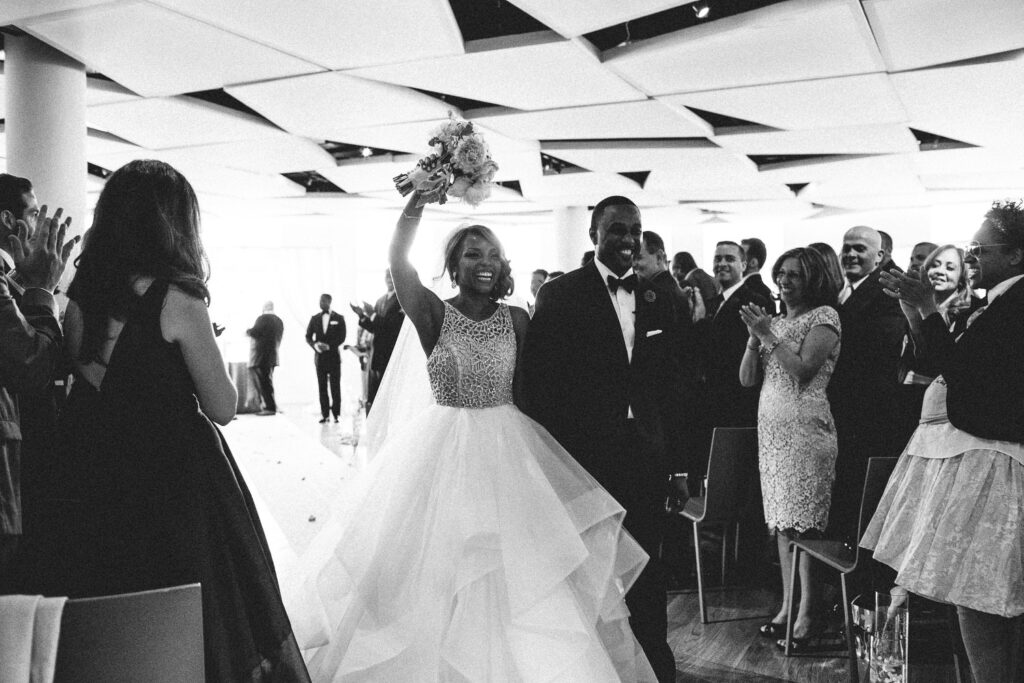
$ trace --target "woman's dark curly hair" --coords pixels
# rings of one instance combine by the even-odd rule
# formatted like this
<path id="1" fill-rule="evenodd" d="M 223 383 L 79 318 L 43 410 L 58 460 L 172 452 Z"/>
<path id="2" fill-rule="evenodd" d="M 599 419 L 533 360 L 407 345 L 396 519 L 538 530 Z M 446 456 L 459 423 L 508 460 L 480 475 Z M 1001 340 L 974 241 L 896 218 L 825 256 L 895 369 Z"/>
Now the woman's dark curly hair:
<path id="1" fill-rule="evenodd" d="M 799 247 L 787 251 L 780 255 L 771 270 L 773 282 L 778 286 L 779 274 L 786 259 L 797 259 L 804 280 L 804 296 L 806 305 L 810 308 L 826 305 L 836 307 L 838 294 L 824 257 L 818 250 L 812 247 Z"/>
<path id="2" fill-rule="evenodd" d="M 469 235 L 474 235 L 491 243 L 498 249 L 500 261 L 500 271 L 497 275 L 490 297 L 494 301 L 510 296 L 514 290 L 514 282 L 511 272 L 510 263 L 505 254 L 504 249 L 500 241 L 491 229 L 482 225 L 471 225 L 457 229 L 450 237 L 444 250 L 444 261 L 445 273 L 451 277 L 454 283 L 457 277 L 458 262 L 461 257 L 465 240 Z"/>
<path id="3" fill-rule="evenodd" d="M 154 160 L 135 160 L 118 169 L 107 181 L 96 205 L 92 227 L 86 234 L 82 252 L 75 263 L 77 270 L 67 294 L 83 312 L 84 328 L 79 358 L 86 361 L 96 360 L 107 336 L 107 319 L 125 320 L 139 298 L 132 287 L 136 279 L 145 276 L 166 280 L 193 296 L 209 302 L 208 280 L 209 268 L 200 237 L 200 214 L 195 192 L 185 177 L 167 163 Z"/>

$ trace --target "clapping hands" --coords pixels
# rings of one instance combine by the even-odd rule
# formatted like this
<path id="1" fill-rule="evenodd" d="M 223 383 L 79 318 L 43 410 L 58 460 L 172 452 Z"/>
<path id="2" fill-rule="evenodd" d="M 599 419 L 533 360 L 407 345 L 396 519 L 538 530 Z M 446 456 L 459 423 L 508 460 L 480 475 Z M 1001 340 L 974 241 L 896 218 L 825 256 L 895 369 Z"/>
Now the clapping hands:
<path id="1" fill-rule="evenodd" d="M 40 209 L 35 230 L 32 230 L 26 221 L 20 219 L 16 221 L 17 234 L 11 234 L 8 238 L 8 247 L 16 269 L 24 286 L 28 288 L 41 288 L 51 292 L 55 289 L 65 269 L 69 256 L 81 237 L 76 236 L 65 243 L 66 234 L 72 220 L 69 216 L 61 223 L 62 208 L 58 208 L 52 217 L 47 217 L 47 206 L 43 205 Z"/>
<path id="2" fill-rule="evenodd" d="M 909 318 L 915 315 L 926 317 L 937 310 L 934 289 L 917 278 L 901 273 L 882 271 L 879 275 L 879 280 L 885 294 L 893 298 L 898 299 L 905 315 Z"/>
<path id="3" fill-rule="evenodd" d="M 364 301 L 362 304 L 354 303 L 350 303 L 350 308 L 359 318 L 372 317 L 374 311 L 373 306 L 369 303 Z"/>
<path id="4" fill-rule="evenodd" d="M 765 336 L 771 334 L 771 316 L 762 308 L 755 304 L 748 304 L 740 307 L 740 315 L 751 336 L 755 336 L 763 342 Z"/>

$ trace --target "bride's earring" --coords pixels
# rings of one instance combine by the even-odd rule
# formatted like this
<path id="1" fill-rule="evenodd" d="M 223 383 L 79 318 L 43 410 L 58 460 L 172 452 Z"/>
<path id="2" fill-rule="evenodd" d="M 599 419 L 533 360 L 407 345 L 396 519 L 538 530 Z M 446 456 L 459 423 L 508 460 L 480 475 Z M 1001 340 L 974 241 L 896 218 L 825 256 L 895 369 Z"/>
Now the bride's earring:
<path id="1" fill-rule="evenodd" d="M 452 272 L 451 277 L 451 284 L 452 288 L 457 288 L 458 286 L 457 278 L 457 274 Z"/>

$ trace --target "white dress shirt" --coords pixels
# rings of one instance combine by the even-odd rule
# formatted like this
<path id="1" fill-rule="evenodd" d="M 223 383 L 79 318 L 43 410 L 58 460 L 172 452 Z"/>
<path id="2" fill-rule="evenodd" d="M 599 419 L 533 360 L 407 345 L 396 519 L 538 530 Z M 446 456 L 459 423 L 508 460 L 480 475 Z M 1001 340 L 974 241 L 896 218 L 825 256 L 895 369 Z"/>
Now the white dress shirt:
<path id="1" fill-rule="evenodd" d="M 325 335 L 328 331 L 330 320 L 331 314 L 330 310 L 322 314 L 322 330 Z"/>
<path id="2" fill-rule="evenodd" d="M 600 261 L 595 258 L 595 264 L 601 276 L 601 279 L 607 290 L 618 319 L 628 357 L 631 363 L 632 354 L 635 338 L 635 311 L 636 307 L 635 292 L 629 292 L 620 286 L 614 293 L 607 286 L 607 280 L 608 276 L 618 277 Z M 632 267 L 623 273 L 621 279 L 633 274 Z"/>

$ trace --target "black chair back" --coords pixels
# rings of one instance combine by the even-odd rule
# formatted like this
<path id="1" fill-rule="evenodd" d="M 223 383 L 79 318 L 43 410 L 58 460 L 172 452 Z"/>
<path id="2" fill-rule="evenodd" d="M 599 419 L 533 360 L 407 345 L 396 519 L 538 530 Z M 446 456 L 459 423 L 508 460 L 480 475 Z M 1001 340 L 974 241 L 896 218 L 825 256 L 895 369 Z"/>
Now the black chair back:
<path id="1" fill-rule="evenodd" d="M 885 489 L 898 461 L 898 457 L 871 457 L 868 461 L 861 501 L 858 522 L 857 539 L 858 545 L 878 506 Z"/>
<path id="2" fill-rule="evenodd" d="M 757 428 L 725 428 L 719 427 L 714 430 L 709 458 L 704 513 L 700 522 L 728 522 L 737 520 L 750 503 L 752 490 L 757 481 L 758 461 Z"/>

